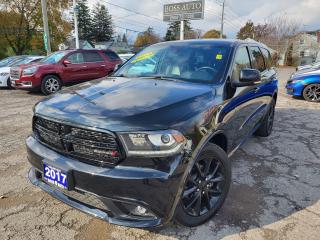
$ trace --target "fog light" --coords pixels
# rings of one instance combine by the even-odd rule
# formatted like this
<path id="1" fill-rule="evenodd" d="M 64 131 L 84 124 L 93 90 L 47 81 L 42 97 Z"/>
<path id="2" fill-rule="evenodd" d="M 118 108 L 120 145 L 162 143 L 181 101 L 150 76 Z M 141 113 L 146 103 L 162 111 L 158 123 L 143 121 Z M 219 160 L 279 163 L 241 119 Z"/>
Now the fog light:
<path id="1" fill-rule="evenodd" d="M 145 208 L 141 206 L 138 206 L 134 208 L 131 212 L 132 215 L 140 216 L 149 217 L 155 217 L 154 214 L 153 214 L 150 212 Z"/>

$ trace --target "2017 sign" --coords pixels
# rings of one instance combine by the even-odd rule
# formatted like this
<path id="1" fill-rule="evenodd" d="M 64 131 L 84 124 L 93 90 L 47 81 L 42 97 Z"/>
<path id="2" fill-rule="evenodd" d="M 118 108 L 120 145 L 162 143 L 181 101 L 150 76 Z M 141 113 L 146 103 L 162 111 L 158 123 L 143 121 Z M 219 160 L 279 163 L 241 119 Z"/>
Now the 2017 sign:
<path id="1" fill-rule="evenodd" d="M 164 9 L 163 20 L 169 22 L 187 20 L 196 20 L 203 19 L 204 17 L 204 0 L 203 0 L 198 1 L 184 2 L 174 4 L 170 4 L 164 5 Z"/>

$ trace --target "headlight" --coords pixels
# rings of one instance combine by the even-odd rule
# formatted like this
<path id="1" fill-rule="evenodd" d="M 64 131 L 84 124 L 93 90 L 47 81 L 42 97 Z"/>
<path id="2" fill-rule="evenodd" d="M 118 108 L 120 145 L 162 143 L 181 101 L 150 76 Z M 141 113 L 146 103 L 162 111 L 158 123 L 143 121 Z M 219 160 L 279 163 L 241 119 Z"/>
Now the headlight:
<path id="1" fill-rule="evenodd" d="M 164 131 L 149 132 L 133 133 L 120 133 L 120 137 L 122 141 L 125 146 L 127 154 L 130 156 L 166 156 L 173 155 L 180 152 L 183 148 L 186 142 L 185 138 L 182 134 L 177 131 L 171 130 Z"/>
<path id="2" fill-rule="evenodd" d="M 22 75 L 25 76 L 30 76 L 34 74 L 38 69 L 38 67 L 36 66 L 29 68 L 23 70 Z"/>

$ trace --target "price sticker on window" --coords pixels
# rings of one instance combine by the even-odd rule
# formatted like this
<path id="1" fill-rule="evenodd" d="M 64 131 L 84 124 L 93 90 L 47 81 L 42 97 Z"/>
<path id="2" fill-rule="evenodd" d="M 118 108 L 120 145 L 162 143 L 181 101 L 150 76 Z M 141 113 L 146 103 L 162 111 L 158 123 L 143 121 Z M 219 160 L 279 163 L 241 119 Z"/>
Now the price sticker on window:
<path id="1" fill-rule="evenodd" d="M 216 60 L 222 60 L 223 57 L 222 54 L 217 54 L 216 56 Z"/>

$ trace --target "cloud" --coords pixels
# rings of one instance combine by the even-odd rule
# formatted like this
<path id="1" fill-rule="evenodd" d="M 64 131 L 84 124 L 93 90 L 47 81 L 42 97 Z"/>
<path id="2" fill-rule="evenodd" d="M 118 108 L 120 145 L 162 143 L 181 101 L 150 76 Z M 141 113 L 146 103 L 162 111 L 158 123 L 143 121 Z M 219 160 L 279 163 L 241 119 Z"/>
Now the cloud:
<path id="1" fill-rule="evenodd" d="M 262 23 L 270 16 L 277 14 L 285 14 L 289 17 L 298 20 L 304 26 L 304 30 L 311 30 L 320 29 L 320 20 L 319 16 L 320 4 L 320 0 L 271 0 L 267 1 L 263 0 L 226 0 L 226 12 L 225 33 L 230 37 L 234 37 L 239 29 L 247 20 L 251 20 L 257 23 Z M 134 15 L 128 16 L 132 13 L 117 7 L 107 4 L 106 1 L 125 7 L 134 11 L 140 12 L 157 18 L 162 19 L 162 3 L 182 2 L 180 0 L 119 0 L 115 1 L 111 0 L 87 0 L 91 6 L 98 2 L 102 4 L 105 3 L 113 17 L 115 25 L 129 29 L 126 31 L 117 27 L 116 31 L 123 33 L 127 32 L 130 38 L 134 39 L 137 33 L 130 30 L 143 31 L 149 26 L 153 27 L 157 33 L 163 36 L 166 32 L 167 24 L 161 21 L 139 15 Z M 205 19 L 200 21 L 192 21 L 192 27 L 206 31 L 213 28 L 220 29 L 220 25 L 221 7 L 218 1 L 212 0 L 206 0 L 205 10 Z"/>

